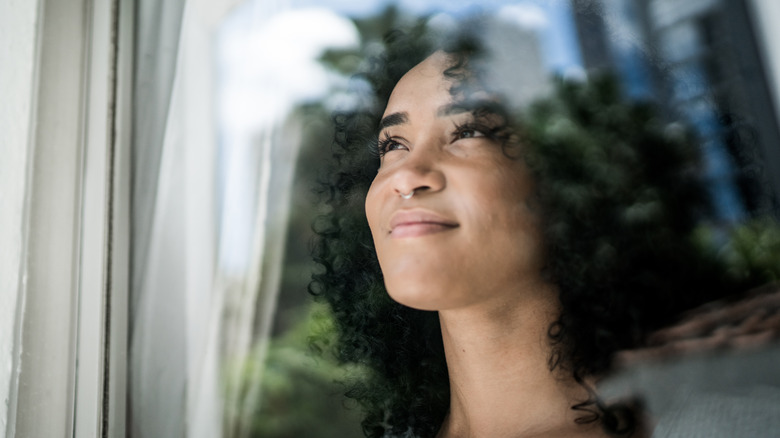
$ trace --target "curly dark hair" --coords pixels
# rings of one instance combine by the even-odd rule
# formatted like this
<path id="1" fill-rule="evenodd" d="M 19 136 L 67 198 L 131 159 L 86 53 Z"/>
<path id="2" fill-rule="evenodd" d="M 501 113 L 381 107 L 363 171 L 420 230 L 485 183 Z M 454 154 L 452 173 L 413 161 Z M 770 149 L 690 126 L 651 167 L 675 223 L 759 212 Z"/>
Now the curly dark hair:
<path id="1" fill-rule="evenodd" d="M 697 176 L 697 148 L 685 128 L 661 119 L 650 104 L 625 101 L 615 80 L 603 78 L 584 83 L 557 80 L 553 96 L 540 100 L 513 118 L 512 125 L 536 184 L 547 260 L 543 275 L 558 288 L 562 312 L 549 330 L 552 353 L 549 359 L 550 369 L 562 368 L 585 387 L 584 378 L 606 374 L 614 352 L 639 345 L 647 332 L 668 322 L 682 310 L 734 291 L 737 286 L 725 280 L 716 262 L 696 246 L 691 238 L 693 229 L 708 213 L 706 198 Z M 366 374 L 349 383 L 347 395 L 357 400 L 365 410 L 363 428 L 366 436 L 435 436 L 449 408 L 449 382 L 437 312 L 415 310 L 394 302 L 387 294 L 364 210 L 365 196 L 379 166 L 376 128 L 394 86 L 401 76 L 438 48 L 452 54 L 452 72 L 457 72 L 481 50 L 471 37 L 450 38 L 447 46 L 438 45 L 419 28 L 407 34 L 391 33 L 385 53 L 370 60 L 360 77 L 372 86 L 373 98 L 359 109 L 334 115 L 333 165 L 322 188 L 328 212 L 315 223 L 314 259 L 321 267 L 310 285 L 310 292 L 330 304 L 338 333 L 338 342 L 332 348 L 340 361 L 364 366 Z M 591 399 L 571 407 L 583 412 L 577 422 L 600 421 L 607 432 L 617 435 L 631 435 L 636 425 L 631 409 L 615 405 L 605 406 L 590 388 Z"/>

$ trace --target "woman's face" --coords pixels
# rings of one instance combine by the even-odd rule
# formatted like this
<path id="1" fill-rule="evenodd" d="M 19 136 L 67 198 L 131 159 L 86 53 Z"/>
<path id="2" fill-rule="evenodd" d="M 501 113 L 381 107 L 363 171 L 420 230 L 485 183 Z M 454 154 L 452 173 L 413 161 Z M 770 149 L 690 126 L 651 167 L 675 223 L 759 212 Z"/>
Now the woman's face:
<path id="1" fill-rule="evenodd" d="M 454 83 L 442 73 L 452 64 L 444 52 L 436 52 L 407 73 L 394 88 L 380 124 L 379 142 L 381 165 L 367 195 L 366 212 L 387 289 L 393 299 L 410 307 L 427 310 L 443 310 L 490 303 L 503 305 L 525 286 L 537 284 L 541 279 L 542 255 L 536 215 L 529 210 L 532 182 L 522 159 L 509 157 L 518 155 L 516 146 L 504 149 L 495 131 L 505 125 L 502 117 L 489 111 L 474 111 L 473 108 L 488 108 L 497 101 L 484 92 L 459 92 L 457 102 L 449 90 Z"/>

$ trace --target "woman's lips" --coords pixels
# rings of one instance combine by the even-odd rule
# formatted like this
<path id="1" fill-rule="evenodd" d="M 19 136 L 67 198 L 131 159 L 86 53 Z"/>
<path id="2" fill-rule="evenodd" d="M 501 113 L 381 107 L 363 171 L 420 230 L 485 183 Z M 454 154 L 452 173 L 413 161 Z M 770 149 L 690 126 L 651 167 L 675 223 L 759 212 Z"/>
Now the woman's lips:
<path id="1" fill-rule="evenodd" d="M 390 234 L 392 238 L 413 237 L 417 237 L 446 231 L 458 227 L 457 223 L 432 212 L 424 210 L 415 209 L 413 210 L 402 210 L 397 212 L 391 217 L 390 224 Z"/>

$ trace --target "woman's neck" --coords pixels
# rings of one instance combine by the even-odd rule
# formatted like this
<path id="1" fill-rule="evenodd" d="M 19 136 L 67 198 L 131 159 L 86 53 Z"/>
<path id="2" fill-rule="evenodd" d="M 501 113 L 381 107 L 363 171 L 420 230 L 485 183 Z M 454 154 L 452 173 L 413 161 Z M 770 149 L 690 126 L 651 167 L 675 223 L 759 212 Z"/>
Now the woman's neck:
<path id="1" fill-rule="evenodd" d="M 446 357 L 450 378 L 451 398 L 450 411 L 439 433 L 438 438 L 521 437 L 594 437 L 604 436 L 599 424 L 579 425 L 574 421 L 579 414 L 570 407 L 589 398 L 587 391 L 569 375 L 549 369 L 550 345 L 547 329 L 560 313 L 555 292 L 545 285 L 531 293 L 520 293 L 509 303 L 484 303 L 482 307 L 439 311 Z"/>

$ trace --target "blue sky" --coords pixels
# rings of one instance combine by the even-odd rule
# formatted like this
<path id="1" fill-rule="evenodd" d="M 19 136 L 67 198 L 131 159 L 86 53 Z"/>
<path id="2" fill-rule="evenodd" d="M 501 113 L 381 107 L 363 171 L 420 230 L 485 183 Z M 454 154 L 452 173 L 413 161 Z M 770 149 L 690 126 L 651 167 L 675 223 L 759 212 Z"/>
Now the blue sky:
<path id="1" fill-rule="evenodd" d="M 397 4 L 400 8 L 412 13 L 421 14 L 440 12 L 449 12 L 455 15 L 480 9 L 485 10 L 497 9 L 508 4 L 525 3 L 521 1 L 493 0 L 394 0 L 364 0 L 360 1 L 350 0 L 293 0 L 289 3 L 294 7 L 303 6 L 317 6 L 330 8 L 337 12 L 354 16 L 365 16 L 377 13 L 390 4 Z M 536 0 L 532 2 L 540 5 L 558 3 L 567 3 L 566 1 L 556 0 L 548 1 Z"/>
<path id="2" fill-rule="evenodd" d="M 540 39 L 547 66 L 552 71 L 563 74 L 582 65 L 576 38 L 569 0 L 450 0 L 364 0 L 360 1 L 350 0 L 291 0 L 290 7 L 321 7 L 330 9 L 339 14 L 356 17 L 370 16 L 378 13 L 390 4 L 396 4 L 401 10 L 420 15 L 444 12 L 457 16 L 482 11 L 495 11 L 507 5 L 531 5 L 543 11 L 550 25 L 541 30 Z"/>

